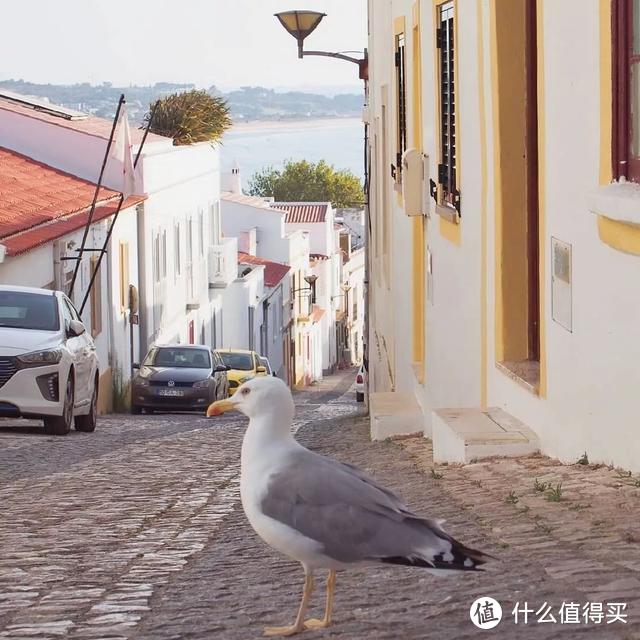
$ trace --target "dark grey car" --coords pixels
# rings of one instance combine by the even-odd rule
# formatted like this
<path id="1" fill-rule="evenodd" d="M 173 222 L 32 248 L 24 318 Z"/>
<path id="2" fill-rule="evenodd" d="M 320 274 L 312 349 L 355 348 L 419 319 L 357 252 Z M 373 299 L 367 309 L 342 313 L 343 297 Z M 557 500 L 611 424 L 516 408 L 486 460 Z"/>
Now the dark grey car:
<path id="1" fill-rule="evenodd" d="M 229 386 L 227 376 L 228 367 L 223 363 L 219 356 L 206 347 L 199 345 L 163 345 L 152 347 L 141 365 L 134 365 L 138 372 L 133 381 L 132 390 L 132 412 L 140 414 L 143 409 L 148 412 L 155 411 L 198 410 L 204 412 L 211 402 L 228 397 Z"/>

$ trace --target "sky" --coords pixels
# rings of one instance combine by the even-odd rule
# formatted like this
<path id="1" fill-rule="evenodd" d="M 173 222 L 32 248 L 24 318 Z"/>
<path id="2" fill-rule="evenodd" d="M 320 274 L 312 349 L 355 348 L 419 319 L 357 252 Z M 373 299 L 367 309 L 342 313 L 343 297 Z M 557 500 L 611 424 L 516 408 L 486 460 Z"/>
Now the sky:
<path id="1" fill-rule="evenodd" d="M 345 62 L 317 57 L 298 60 L 295 41 L 273 16 L 273 12 L 295 9 L 317 10 L 328 14 L 316 30 L 305 42 L 305 48 L 334 51 L 361 50 L 366 46 L 366 0 L 290 0 L 58 0 L 23 0 L 3 3 L 3 27 L 0 42 L 0 80 L 13 78 L 42 83 L 63 84 L 81 82 L 96 84 L 108 81 L 117 86 L 154 83 L 158 81 L 192 82 L 201 87 L 215 85 L 224 90 L 246 85 L 259 85 L 273 88 L 359 86 L 356 66 Z"/>

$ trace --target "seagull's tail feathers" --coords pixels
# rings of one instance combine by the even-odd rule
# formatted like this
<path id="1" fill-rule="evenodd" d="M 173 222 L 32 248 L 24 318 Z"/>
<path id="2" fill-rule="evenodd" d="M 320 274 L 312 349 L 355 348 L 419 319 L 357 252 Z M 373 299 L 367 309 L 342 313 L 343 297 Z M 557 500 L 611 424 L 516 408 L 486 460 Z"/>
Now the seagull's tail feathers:
<path id="1" fill-rule="evenodd" d="M 415 519 L 425 528 L 425 543 L 408 554 L 379 558 L 382 562 L 401 565 L 420 567 L 428 569 L 435 573 L 454 571 L 482 571 L 481 566 L 494 557 L 483 552 L 466 546 L 449 535 L 440 527 L 440 523 L 431 520 Z"/>

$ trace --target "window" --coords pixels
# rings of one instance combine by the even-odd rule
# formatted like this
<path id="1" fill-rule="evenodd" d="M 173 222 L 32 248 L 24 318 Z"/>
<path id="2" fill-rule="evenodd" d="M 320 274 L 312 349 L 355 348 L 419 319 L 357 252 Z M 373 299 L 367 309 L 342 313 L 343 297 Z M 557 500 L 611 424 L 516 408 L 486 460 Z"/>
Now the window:
<path id="1" fill-rule="evenodd" d="M 249 350 L 253 350 L 255 345 L 254 344 L 254 337 L 255 315 L 255 308 L 249 305 L 248 310 L 248 346 Z"/>
<path id="2" fill-rule="evenodd" d="M 352 296 L 352 316 L 353 320 L 356 320 L 358 316 L 357 289 L 356 285 L 354 286 Z"/>
<path id="3" fill-rule="evenodd" d="M 175 276 L 176 278 L 180 275 L 181 271 L 181 266 L 180 243 L 180 224 L 176 222 L 174 232 L 174 250 L 175 272 Z"/>
<path id="4" fill-rule="evenodd" d="M 216 245 L 220 243 L 221 239 L 220 218 L 219 202 L 210 205 L 210 219 L 212 240 L 212 244 Z"/>
<path id="5" fill-rule="evenodd" d="M 438 182 L 441 187 L 439 203 L 453 207 L 460 213 L 460 195 L 457 188 L 456 177 L 457 152 L 456 141 L 456 113 L 455 90 L 455 76 L 454 2 L 449 2 L 440 6 L 438 10 L 439 17 L 436 38 L 439 62 L 439 107 L 440 163 L 438 167 Z"/>
<path id="6" fill-rule="evenodd" d="M 93 285 L 90 292 L 91 318 L 91 333 L 94 338 L 99 335 L 102 329 L 102 308 L 101 269 L 98 257 L 91 257 L 90 262 L 91 273 L 96 273 Z"/>
<path id="7" fill-rule="evenodd" d="M 119 259 L 120 281 L 120 302 L 121 310 L 127 309 L 128 305 L 129 270 L 129 258 L 128 243 L 121 242 L 119 246 Z"/>
<path id="8" fill-rule="evenodd" d="M 153 278 L 155 283 L 159 283 L 161 278 L 161 253 L 160 234 L 155 234 L 153 242 Z"/>
<path id="9" fill-rule="evenodd" d="M 199 211 L 198 222 L 199 245 L 200 257 L 204 256 L 204 215 L 202 210 Z"/>
<path id="10" fill-rule="evenodd" d="M 613 84 L 613 155 L 612 162 L 614 179 L 624 178 L 640 183 L 640 0 L 613 0 L 612 4 Z"/>
<path id="11" fill-rule="evenodd" d="M 405 49 L 405 37 L 404 33 L 400 33 L 395 36 L 395 56 L 396 80 L 397 131 L 396 175 L 394 177 L 397 181 L 401 181 L 402 156 L 407 147 L 406 97 Z"/>
<path id="12" fill-rule="evenodd" d="M 161 268 L 162 278 L 166 278 L 167 274 L 167 237 L 166 230 L 163 230 L 162 235 L 162 251 Z"/>

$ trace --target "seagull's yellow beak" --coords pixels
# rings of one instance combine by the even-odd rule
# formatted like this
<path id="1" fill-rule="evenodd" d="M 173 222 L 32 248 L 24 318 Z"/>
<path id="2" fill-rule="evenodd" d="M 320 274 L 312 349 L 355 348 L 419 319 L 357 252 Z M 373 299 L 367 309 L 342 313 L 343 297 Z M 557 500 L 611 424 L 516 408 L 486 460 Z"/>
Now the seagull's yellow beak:
<path id="1" fill-rule="evenodd" d="M 227 399 L 221 400 L 215 402 L 210 405 L 207 410 L 206 415 L 208 417 L 216 416 L 231 410 L 235 410 L 235 404 L 231 401 Z"/>

